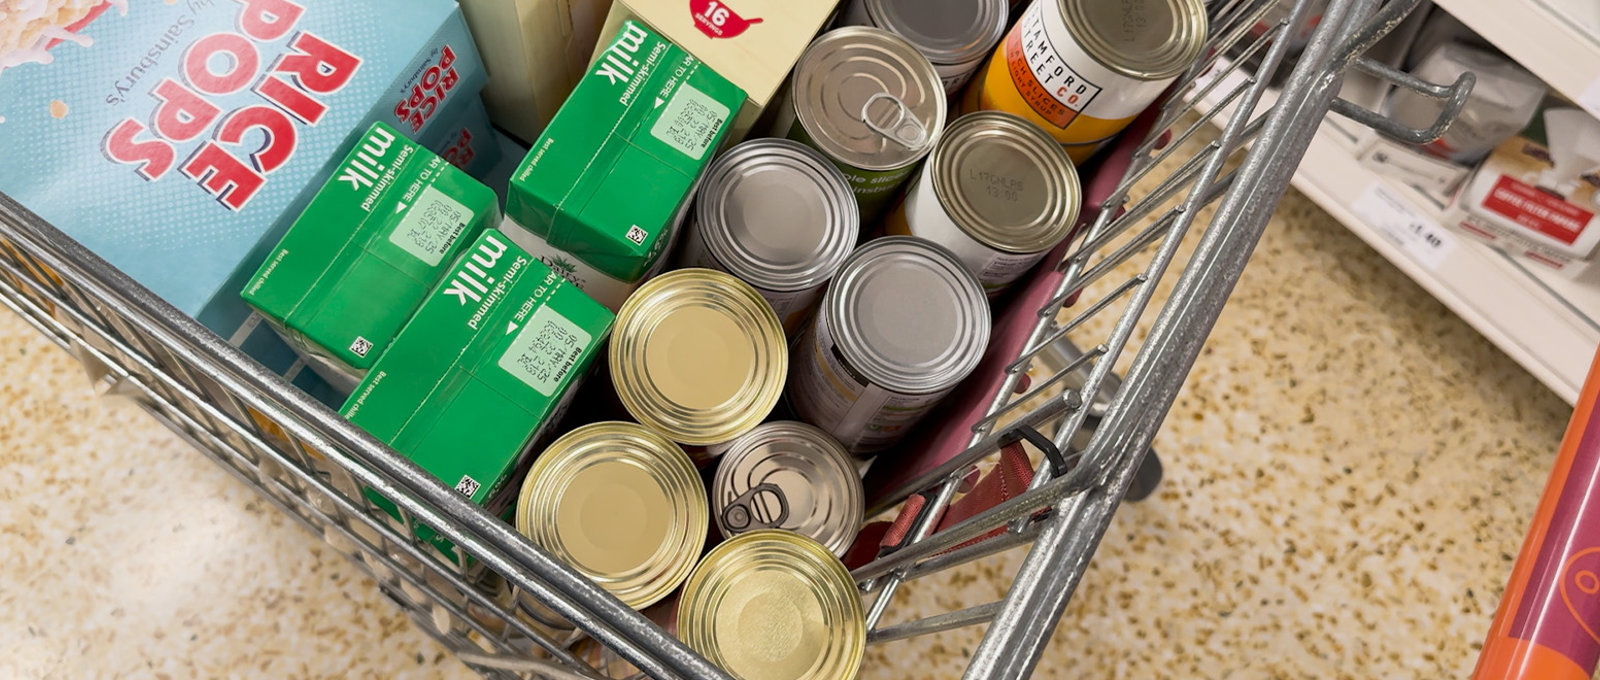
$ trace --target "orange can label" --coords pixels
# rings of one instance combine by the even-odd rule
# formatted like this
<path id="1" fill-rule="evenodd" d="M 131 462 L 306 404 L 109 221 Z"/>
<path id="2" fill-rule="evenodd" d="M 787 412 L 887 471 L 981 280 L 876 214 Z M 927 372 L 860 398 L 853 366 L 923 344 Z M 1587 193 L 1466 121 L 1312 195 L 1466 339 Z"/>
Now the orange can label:
<path id="1" fill-rule="evenodd" d="M 1057 0 L 1037 0 L 1025 11 L 983 67 L 964 98 L 963 111 L 996 110 L 1009 112 L 1034 122 L 1062 143 L 1075 163 L 1085 161 L 1104 143 L 1122 130 L 1163 92 L 1173 79 L 1142 80 L 1112 70 L 1089 57 L 1065 26 Z"/>
<path id="2" fill-rule="evenodd" d="M 1061 59 L 1061 52 L 1052 44 L 1039 12 L 1030 10 L 1008 35 L 1004 45 L 1004 56 L 1013 86 L 1032 110 L 1056 128 L 1066 128 L 1100 92 L 1101 88 L 1076 72 Z"/>

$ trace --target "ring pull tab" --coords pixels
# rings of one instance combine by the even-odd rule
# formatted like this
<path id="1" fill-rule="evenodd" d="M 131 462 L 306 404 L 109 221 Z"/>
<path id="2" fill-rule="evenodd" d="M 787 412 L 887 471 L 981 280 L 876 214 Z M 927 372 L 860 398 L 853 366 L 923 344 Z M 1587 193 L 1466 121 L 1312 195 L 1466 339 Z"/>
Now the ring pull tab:
<path id="1" fill-rule="evenodd" d="M 728 503 L 722 510 L 722 522 L 733 533 L 740 533 L 748 530 L 780 527 L 789 517 L 789 508 L 781 487 L 771 483 L 762 483 L 751 488 Z M 771 518 L 766 497 L 776 501 L 777 507 L 776 517 Z"/>
<path id="2" fill-rule="evenodd" d="M 918 149 L 925 145 L 928 138 L 928 130 L 903 101 L 888 92 L 878 92 L 867 99 L 861 110 L 861 118 L 864 124 L 877 133 L 909 149 Z M 887 100 L 894 108 L 895 118 L 885 126 L 878 124 L 870 113 L 874 103 Z"/>

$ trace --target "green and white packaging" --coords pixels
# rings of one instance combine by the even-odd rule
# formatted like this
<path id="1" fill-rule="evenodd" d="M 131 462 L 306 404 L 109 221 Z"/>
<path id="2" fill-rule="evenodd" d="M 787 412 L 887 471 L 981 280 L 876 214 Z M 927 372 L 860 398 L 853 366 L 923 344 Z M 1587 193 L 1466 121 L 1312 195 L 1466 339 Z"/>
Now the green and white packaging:
<path id="1" fill-rule="evenodd" d="M 636 22 L 628 21 L 597 60 L 524 159 L 512 179 L 503 228 L 513 241 L 613 311 L 618 310 L 629 293 L 659 268 L 695 185 L 730 130 L 732 117 L 744 102 L 746 93 L 687 53 Z"/>
<path id="2" fill-rule="evenodd" d="M 380 121 L 370 127 L 301 214 L 244 289 L 243 295 L 326 382 L 349 394 L 460 253 L 482 231 L 500 220 L 495 192 Z"/>
<path id="3" fill-rule="evenodd" d="M 341 410 L 345 417 L 493 514 L 501 512 L 514 500 L 536 445 L 542 442 L 546 429 L 558 421 L 576 387 L 605 343 L 615 316 L 511 242 L 503 232 L 489 228 L 470 245 L 391 344 Z M 418 526 L 419 535 L 450 556 L 454 547 L 425 526 Z M 369 490 L 371 499 L 394 515 L 395 507 Z"/>

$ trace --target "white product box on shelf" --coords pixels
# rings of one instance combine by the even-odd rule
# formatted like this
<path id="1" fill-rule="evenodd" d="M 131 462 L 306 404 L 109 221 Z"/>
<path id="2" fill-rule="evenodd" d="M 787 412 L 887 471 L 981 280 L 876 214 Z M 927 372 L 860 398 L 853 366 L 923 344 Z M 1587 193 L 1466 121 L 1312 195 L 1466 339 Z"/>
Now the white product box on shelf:
<path id="1" fill-rule="evenodd" d="M 1578 108 L 1553 108 L 1543 111 L 1543 129 L 1532 128 L 1498 146 L 1446 211 L 1445 220 L 1449 226 L 1501 249 L 1560 272 L 1569 277 L 1600 282 L 1600 265 L 1592 261 L 1600 236 L 1600 175 L 1600 123 Z"/>
<path id="2" fill-rule="evenodd" d="M 1414 187 L 1442 203 L 1446 203 L 1470 172 L 1471 168 L 1448 161 L 1411 147 L 1375 135 L 1358 153 L 1357 159 L 1360 164 L 1378 175 L 1391 178 Z"/>

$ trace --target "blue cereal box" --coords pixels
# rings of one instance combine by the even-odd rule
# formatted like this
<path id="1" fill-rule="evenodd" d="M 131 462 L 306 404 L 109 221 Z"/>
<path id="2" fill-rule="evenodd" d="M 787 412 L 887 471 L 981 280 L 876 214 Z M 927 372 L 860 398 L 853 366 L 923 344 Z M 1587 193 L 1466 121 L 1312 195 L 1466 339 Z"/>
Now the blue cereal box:
<path id="1" fill-rule="evenodd" d="M 471 145 L 491 138 L 477 97 L 487 77 L 454 1 L 445 0 L 55 0 L 23 4 L 0 22 L 0 187 L 4 192 L 277 372 L 293 371 L 294 354 L 251 314 L 239 296 L 242 287 L 361 134 L 380 120 L 440 154 L 463 155 L 463 129 Z"/>

